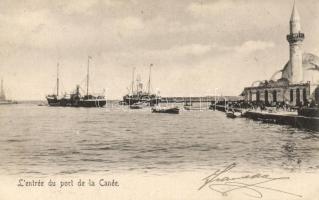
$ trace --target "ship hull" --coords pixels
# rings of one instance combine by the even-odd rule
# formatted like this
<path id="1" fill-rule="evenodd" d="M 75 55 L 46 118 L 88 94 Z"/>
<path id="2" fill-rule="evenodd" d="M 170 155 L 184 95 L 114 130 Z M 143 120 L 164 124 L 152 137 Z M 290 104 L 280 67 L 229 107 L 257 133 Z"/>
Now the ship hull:
<path id="1" fill-rule="evenodd" d="M 86 100 L 80 99 L 80 100 L 62 99 L 57 99 L 47 98 L 48 104 L 49 106 L 58 107 L 104 107 L 106 104 L 106 100 L 104 99 L 92 99 Z"/>
<path id="2" fill-rule="evenodd" d="M 154 113 L 160 113 L 175 114 L 179 114 L 179 110 L 181 110 L 177 107 L 172 107 L 174 108 L 153 108 L 152 111 Z"/>
<path id="3" fill-rule="evenodd" d="M 144 102 L 148 103 L 150 106 L 159 105 L 157 104 L 161 102 L 161 99 L 158 97 L 151 98 L 147 98 L 143 99 L 145 98 L 131 97 L 125 96 L 124 98 L 123 96 L 123 101 L 125 105 L 131 105 L 139 103 Z"/>
<path id="4" fill-rule="evenodd" d="M 106 100 L 80 100 L 78 103 L 78 107 L 104 107 L 106 104 Z"/>
<path id="5" fill-rule="evenodd" d="M 51 98 L 47 97 L 48 105 L 51 106 L 60 106 L 60 100 L 56 98 Z"/>

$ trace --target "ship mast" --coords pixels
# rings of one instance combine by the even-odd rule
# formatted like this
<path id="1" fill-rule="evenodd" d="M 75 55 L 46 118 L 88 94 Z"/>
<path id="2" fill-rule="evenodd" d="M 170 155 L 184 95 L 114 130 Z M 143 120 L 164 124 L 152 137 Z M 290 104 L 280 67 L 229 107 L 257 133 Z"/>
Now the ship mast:
<path id="1" fill-rule="evenodd" d="M 59 63 L 57 63 L 57 94 L 55 95 L 59 96 Z"/>
<path id="2" fill-rule="evenodd" d="M 141 78 L 139 74 L 137 74 L 136 83 L 136 93 L 139 94 L 139 90 L 141 86 Z"/>
<path id="3" fill-rule="evenodd" d="M 92 57 L 90 56 L 88 56 L 88 60 L 87 71 L 87 98 L 89 94 L 89 63 L 91 58 L 92 60 Z"/>
<path id="4" fill-rule="evenodd" d="M 131 84 L 131 90 L 133 96 L 134 90 L 134 78 L 135 72 L 135 68 L 134 66 L 132 73 L 132 84 L 131 82 L 132 86 Z"/>
<path id="5" fill-rule="evenodd" d="M 148 87 L 148 94 L 150 94 L 151 82 L 151 69 L 153 65 L 154 64 L 150 64 L 149 74 Z"/>

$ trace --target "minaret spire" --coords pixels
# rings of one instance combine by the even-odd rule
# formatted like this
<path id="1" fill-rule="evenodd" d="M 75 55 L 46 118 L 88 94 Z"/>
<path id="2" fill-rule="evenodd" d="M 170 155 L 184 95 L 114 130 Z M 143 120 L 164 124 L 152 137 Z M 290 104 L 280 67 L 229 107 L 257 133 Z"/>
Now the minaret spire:
<path id="1" fill-rule="evenodd" d="M 296 6 L 296 0 L 294 0 L 293 9 L 291 16 L 290 22 L 291 21 L 299 21 L 300 20 L 300 16 L 298 10 Z"/>
<path id="2" fill-rule="evenodd" d="M 305 37 L 304 33 L 302 33 L 301 28 L 300 17 L 296 4 L 296 0 L 294 0 L 294 3 L 292 12 L 290 20 L 290 32 L 287 36 L 287 39 L 289 43 L 290 49 L 290 60 L 289 81 L 293 83 L 299 83 L 303 81 L 303 76 L 302 57 L 303 53 L 302 46 L 303 41 Z"/>
<path id="3" fill-rule="evenodd" d="M 292 12 L 290 20 L 290 32 L 293 33 L 297 33 L 301 32 L 300 17 L 298 10 L 296 6 L 296 0 L 294 0 L 294 3 Z"/>

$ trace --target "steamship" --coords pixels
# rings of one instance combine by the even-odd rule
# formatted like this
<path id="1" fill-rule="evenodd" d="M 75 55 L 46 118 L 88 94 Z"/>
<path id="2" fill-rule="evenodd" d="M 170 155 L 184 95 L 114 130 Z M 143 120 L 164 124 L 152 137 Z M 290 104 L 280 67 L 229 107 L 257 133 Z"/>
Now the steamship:
<path id="1" fill-rule="evenodd" d="M 57 74 L 56 87 L 57 89 L 56 94 L 47 95 L 46 97 L 49 106 L 73 107 L 102 107 L 106 105 L 106 101 L 105 97 L 101 95 L 99 96 L 94 96 L 90 94 L 89 93 L 89 62 L 91 58 L 89 55 L 88 59 L 87 76 L 87 83 L 86 94 L 84 95 L 83 96 L 80 92 L 80 87 L 81 86 L 77 85 L 75 90 L 69 94 L 64 94 L 63 96 L 59 96 L 59 63 L 57 66 Z"/>
<path id="2" fill-rule="evenodd" d="M 144 90 L 143 85 L 139 76 L 138 75 L 136 80 L 134 80 L 135 70 L 135 68 L 133 68 L 131 90 L 128 94 L 123 97 L 123 101 L 120 102 L 121 104 L 133 106 L 131 105 L 137 105 L 143 103 L 152 106 L 156 105 L 161 102 L 161 98 L 158 94 L 151 93 L 151 69 L 153 65 L 152 63 L 150 66 L 149 74 L 149 78 L 147 88 L 147 90 Z"/>

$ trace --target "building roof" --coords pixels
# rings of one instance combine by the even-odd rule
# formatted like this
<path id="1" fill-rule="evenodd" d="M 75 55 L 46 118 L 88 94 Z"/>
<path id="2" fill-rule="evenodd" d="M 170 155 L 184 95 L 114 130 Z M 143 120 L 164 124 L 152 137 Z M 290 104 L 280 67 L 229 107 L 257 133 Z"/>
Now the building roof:
<path id="1" fill-rule="evenodd" d="M 308 70 L 319 71 L 319 57 L 316 55 L 309 53 L 303 53 L 303 59 L 302 64 L 303 70 Z M 284 67 L 282 71 L 288 70 L 287 69 L 289 65 L 289 60 Z"/>

